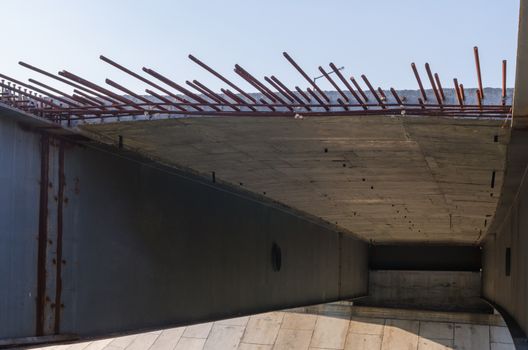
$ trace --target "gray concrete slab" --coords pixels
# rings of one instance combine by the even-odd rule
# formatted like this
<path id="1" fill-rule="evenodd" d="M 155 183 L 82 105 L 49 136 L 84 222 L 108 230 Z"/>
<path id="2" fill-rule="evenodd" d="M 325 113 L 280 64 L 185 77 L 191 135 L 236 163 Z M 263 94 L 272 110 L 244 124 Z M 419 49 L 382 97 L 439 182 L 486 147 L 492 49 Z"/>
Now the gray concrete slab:
<path id="1" fill-rule="evenodd" d="M 477 243 L 486 232 L 487 221 L 493 214 L 500 194 L 509 129 L 501 128 L 501 121 L 424 117 L 350 116 L 342 117 L 308 118 L 301 120 L 290 118 L 235 117 L 217 118 L 208 117 L 112 123 L 78 126 L 82 131 L 113 145 L 121 134 L 126 147 L 175 166 L 202 174 L 208 178 L 214 170 L 217 180 L 279 202 L 346 231 L 377 242 L 413 242 Z M 489 185 L 495 171 L 493 188 Z"/>

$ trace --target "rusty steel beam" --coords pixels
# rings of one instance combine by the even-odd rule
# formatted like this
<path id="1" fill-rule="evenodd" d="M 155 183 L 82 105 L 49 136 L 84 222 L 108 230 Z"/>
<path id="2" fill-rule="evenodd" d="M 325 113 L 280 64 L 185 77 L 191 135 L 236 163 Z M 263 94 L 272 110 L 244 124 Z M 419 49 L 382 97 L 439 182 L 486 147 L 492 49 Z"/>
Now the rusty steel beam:
<path id="1" fill-rule="evenodd" d="M 361 76 L 361 77 L 367 86 L 374 97 L 378 103 L 378 104 L 382 109 L 386 109 L 386 107 L 381 99 L 376 92 L 367 78 L 363 73 Z"/>
<path id="2" fill-rule="evenodd" d="M 201 61 L 197 58 L 190 54 L 188 57 L 190 59 L 197 64 L 218 78 L 247 98 L 251 101 L 255 103 L 257 102 L 253 97 L 240 88 L 216 71 Z"/>
<path id="3" fill-rule="evenodd" d="M 421 92 L 422 99 L 423 101 L 427 101 L 427 96 L 424 88 L 418 71 L 416 66 L 414 62 L 413 63 L 412 61 L 411 66 L 412 69 L 418 84 L 420 92 Z"/>
<path id="4" fill-rule="evenodd" d="M 327 102 L 330 102 L 330 100 L 326 94 L 321 90 L 313 80 L 309 78 L 307 74 L 304 71 L 291 57 L 287 52 L 283 52 L 283 55 L 295 68 L 313 87 Z"/>
<path id="5" fill-rule="evenodd" d="M 478 85 L 480 93 L 481 99 L 484 99 L 484 94 L 482 82 L 481 72 L 479 55 L 478 48 L 476 45 L 473 49 L 474 49 L 474 54 L 476 69 L 477 73 Z"/>
<path id="6" fill-rule="evenodd" d="M 445 101 L 445 96 L 441 83 L 438 73 L 434 73 L 434 75 L 435 81 L 439 91 L 441 97 L 443 102 Z"/>
<path id="7" fill-rule="evenodd" d="M 361 99 L 353 89 L 348 82 L 344 77 L 339 70 L 332 61 L 329 65 L 330 67 L 333 71 L 347 88 L 352 95 L 356 100 L 361 105 L 364 110 L 368 109 L 367 107 Z"/>
<path id="8" fill-rule="evenodd" d="M 442 104 L 442 100 L 440 95 L 437 89 L 430 67 L 428 63 L 425 63 L 425 68 L 431 85 L 438 104 L 440 105 Z"/>

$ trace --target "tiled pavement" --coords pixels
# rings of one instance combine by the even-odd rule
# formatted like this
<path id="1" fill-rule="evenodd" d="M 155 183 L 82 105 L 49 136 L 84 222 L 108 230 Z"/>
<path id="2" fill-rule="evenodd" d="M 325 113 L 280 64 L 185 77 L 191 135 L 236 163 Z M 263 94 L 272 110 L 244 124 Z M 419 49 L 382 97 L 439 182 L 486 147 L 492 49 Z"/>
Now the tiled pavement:
<path id="1" fill-rule="evenodd" d="M 432 350 L 448 349 L 465 350 L 514 350 L 511 336 L 501 320 L 487 322 L 481 318 L 471 323 L 466 323 L 475 318 L 470 315 L 465 318 L 451 315 L 428 317 L 428 312 L 423 312 L 415 319 L 402 319 L 401 314 L 394 314 L 383 312 L 371 317 L 360 316 L 350 307 L 337 307 L 334 303 L 322 306 L 267 313 L 214 322 L 101 340 L 39 348 L 49 350 L 210 350 L 236 349 L 241 350 L 332 349 L 355 350 L 397 350 L 401 349 Z"/>

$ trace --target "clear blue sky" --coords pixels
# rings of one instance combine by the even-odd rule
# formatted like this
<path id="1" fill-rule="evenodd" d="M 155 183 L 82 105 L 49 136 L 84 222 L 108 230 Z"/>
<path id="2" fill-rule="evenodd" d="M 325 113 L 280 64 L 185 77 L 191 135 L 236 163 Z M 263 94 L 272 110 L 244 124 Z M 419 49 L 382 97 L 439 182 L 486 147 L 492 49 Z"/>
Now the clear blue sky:
<path id="1" fill-rule="evenodd" d="M 224 86 L 221 82 L 189 60 L 186 55 L 192 53 L 249 91 L 254 90 L 239 79 L 233 71 L 234 64 L 238 63 L 258 77 L 274 74 L 290 86 L 295 84 L 306 85 L 300 76 L 282 56 L 283 51 L 289 52 L 310 76 L 318 75 L 317 67 L 332 61 L 339 66 L 344 65 L 347 76 L 365 73 L 374 86 L 417 89 L 409 62 L 416 61 L 424 79 L 423 65 L 427 60 L 442 79 L 444 87 L 452 87 L 452 77 L 457 77 L 467 87 L 477 86 L 472 47 L 479 45 L 484 86 L 500 87 L 502 58 L 508 60 L 508 87 L 513 85 L 517 36 L 519 0 L 487 0 L 427 0 L 369 1 L 345 0 L 331 1 L 269 0 L 179 1 L 159 0 L 144 1 L 108 0 L 77 1 L 69 0 L 27 0 L 22 1 L 2 1 L 0 15 L 2 26 L 2 50 L 0 56 L 0 72 L 25 80 L 32 76 L 44 82 L 48 80 L 19 66 L 17 62 L 22 60 L 55 73 L 64 68 L 102 85 L 107 76 L 138 91 L 144 91 L 144 84 L 128 77 L 97 58 L 103 54 L 139 72 L 143 66 L 155 69 L 178 82 L 195 78 L 216 89 Z M 55 86 L 69 90 L 59 82 Z"/>

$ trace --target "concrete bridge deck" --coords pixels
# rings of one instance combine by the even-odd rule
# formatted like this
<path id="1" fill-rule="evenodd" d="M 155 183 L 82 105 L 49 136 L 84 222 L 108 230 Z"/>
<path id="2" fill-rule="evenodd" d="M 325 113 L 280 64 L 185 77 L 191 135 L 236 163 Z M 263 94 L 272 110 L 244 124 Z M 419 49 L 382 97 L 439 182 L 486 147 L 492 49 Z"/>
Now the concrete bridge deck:
<path id="1" fill-rule="evenodd" d="M 347 116 L 343 117 L 312 117 L 304 119 L 253 117 L 202 117 L 80 125 L 79 129 L 104 142 L 115 144 L 121 136 L 125 147 L 177 167 L 199 173 L 209 179 L 214 171 L 217 182 L 224 182 L 278 202 L 335 226 L 341 231 L 351 233 L 365 240 L 380 243 L 395 242 L 477 244 L 484 236 L 495 211 L 501 188 L 510 130 L 502 120 L 476 119 L 460 119 L 449 117 Z"/>

